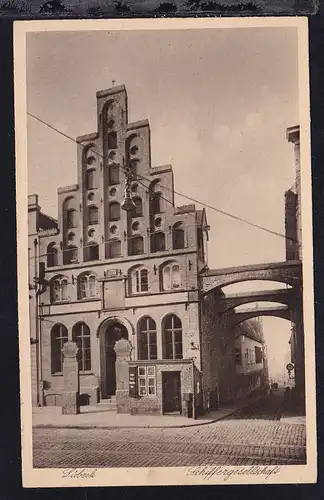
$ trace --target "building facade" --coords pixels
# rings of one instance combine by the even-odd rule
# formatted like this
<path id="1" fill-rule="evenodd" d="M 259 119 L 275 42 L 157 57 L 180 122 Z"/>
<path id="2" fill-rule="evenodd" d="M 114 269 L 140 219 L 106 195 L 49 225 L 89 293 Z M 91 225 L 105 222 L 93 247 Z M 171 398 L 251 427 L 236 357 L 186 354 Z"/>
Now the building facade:
<path id="1" fill-rule="evenodd" d="M 235 396 L 235 391 L 227 391 L 236 382 L 235 331 L 228 332 L 217 313 L 217 296 L 202 297 L 199 275 L 207 266 L 207 245 L 209 228 L 204 210 L 196 210 L 194 205 L 175 207 L 173 174 L 171 165 L 152 167 L 150 152 L 150 128 L 147 120 L 129 124 L 126 88 L 122 86 L 97 92 L 97 132 L 77 137 L 77 184 L 58 188 L 58 221 L 42 214 L 37 195 L 30 195 L 28 202 L 29 228 L 29 268 L 32 382 L 33 405 L 61 405 L 64 381 L 62 347 L 68 341 L 75 341 L 79 347 L 80 399 L 84 404 L 96 404 L 101 400 L 114 397 L 120 381 L 116 375 L 116 342 L 123 338 L 129 341 L 132 350 L 128 359 L 129 376 L 135 384 L 116 399 L 117 411 L 131 413 L 151 413 L 186 412 L 190 401 L 192 417 Z"/>

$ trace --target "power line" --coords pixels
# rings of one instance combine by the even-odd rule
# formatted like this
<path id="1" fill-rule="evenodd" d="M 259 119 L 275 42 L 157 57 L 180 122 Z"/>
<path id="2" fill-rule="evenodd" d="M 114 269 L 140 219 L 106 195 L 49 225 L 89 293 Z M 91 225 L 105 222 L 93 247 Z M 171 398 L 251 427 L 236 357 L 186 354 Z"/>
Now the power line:
<path id="1" fill-rule="evenodd" d="M 297 243 L 295 239 L 288 237 L 283 234 L 252 222 L 206 203 L 172 189 L 167 186 L 160 184 L 162 188 L 170 191 L 188 200 L 201 205 L 239 222 L 246 224 L 250 226 L 261 230 L 268 233 Z M 27 111 L 27 114 L 64 137 L 85 148 L 86 146 L 80 142 L 41 119 L 35 115 Z M 135 176 L 137 181 L 141 183 L 145 188 L 150 189 L 149 186 L 144 185 L 140 180 L 141 179 L 151 183 L 151 180 L 141 175 L 136 173 L 132 173 L 132 176 Z M 87 148 L 87 151 L 90 151 L 96 155 L 97 155 L 105 160 L 105 156 L 91 148 Z M 171 201 L 161 196 L 162 198 L 173 206 Z M 191 215 L 196 216 L 190 212 L 184 210 L 184 213 L 188 213 Z M 129 173 L 121 166 L 120 167 L 125 173 Z M 181 211 L 181 207 L 176 207 L 179 208 Z"/>

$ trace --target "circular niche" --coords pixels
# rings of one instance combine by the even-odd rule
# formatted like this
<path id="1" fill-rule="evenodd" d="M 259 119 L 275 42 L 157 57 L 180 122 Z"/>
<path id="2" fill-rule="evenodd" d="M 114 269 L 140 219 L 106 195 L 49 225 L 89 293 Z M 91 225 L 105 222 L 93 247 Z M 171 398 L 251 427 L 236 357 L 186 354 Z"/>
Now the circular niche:
<path id="1" fill-rule="evenodd" d="M 89 156 L 87 159 L 87 164 L 90 165 L 94 165 L 96 161 L 95 157 L 93 156 Z"/>
<path id="2" fill-rule="evenodd" d="M 89 201 L 93 201 L 95 196 L 93 192 L 91 192 L 90 194 L 89 192 L 88 199 Z"/>
<path id="3" fill-rule="evenodd" d="M 117 226 L 115 225 L 114 225 L 110 227 L 110 233 L 112 234 L 116 234 L 117 230 Z"/>
<path id="4" fill-rule="evenodd" d="M 136 183 L 131 186 L 131 191 L 135 193 L 138 191 L 138 184 Z"/>
<path id="5" fill-rule="evenodd" d="M 130 154 L 132 155 L 136 155 L 136 154 L 138 151 L 138 146 L 135 145 L 131 147 L 130 150 Z"/>
<path id="6" fill-rule="evenodd" d="M 111 129 L 114 127 L 115 123 L 116 122 L 112 119 L 110 119 L 107 124 L 107 126 L 110 130 Z"/>
<path id="7" fill-rule="evenodd" d="M 111 197 L 112 195 L 112 197 L 116 196 L 117 191 L 116 188 L 112 188 L 109 193 Z"/>
<path id="8" fill-rule="evenodd" d="M 136 231 L 139 229 L 139 221 L 138 223 L 137 221 L 132 224 L 132 228 L 135 232 Z"/>
<path id="9" fill-rule="evenodd" d="M 95 235 L 95 231 L 94 229 L 90 229 L 88 232 L 88 236 L 91 238 L 93 238 Z"/>
<path id="10" fill-rule="evenodd" d="M 162 219 L 159 217 L 155 219 L 154 223 L 156 227 L 160 227 L 162 223 Z"/>
<path id="11" fill-rule="evenodd" d="M 72 232 L 71 231 L 68 235 L 68 240 L 70 241 L 74 241 L 75 239 L 75 234 Z"/>
<path id="12" fill-rule="evenodd" d="M 116 153 L 115 151 L 111 151 L 108 155 L 108 157 L 111 161 L 112 160 L 115 158 L 116 154 Z"/>

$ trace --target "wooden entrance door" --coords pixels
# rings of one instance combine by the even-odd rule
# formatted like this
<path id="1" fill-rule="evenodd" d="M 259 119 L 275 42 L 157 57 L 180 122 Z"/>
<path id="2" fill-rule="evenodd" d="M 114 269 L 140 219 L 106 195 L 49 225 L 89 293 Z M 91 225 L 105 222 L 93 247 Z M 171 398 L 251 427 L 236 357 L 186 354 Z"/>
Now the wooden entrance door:
<path id="1" fill-rule="evenodd" d="M 181 412 L 181 392 L 180 371 L 173 371 L 171 372 L 162 372 L 163 392 L 163 413 L 176 412 Z"/>

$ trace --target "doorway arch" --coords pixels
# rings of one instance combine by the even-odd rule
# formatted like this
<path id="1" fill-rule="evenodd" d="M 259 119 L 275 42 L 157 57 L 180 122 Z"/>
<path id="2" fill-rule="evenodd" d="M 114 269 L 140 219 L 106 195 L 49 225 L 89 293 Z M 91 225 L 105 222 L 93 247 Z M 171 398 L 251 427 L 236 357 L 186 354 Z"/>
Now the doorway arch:
<path id="1" fill-rule="evenodd" d="M 100 354 L 100 387 L 101 399 L 105 399 L 110 398 L 116 394 L 116 369 L 115 365 L 116 361 L 116 354 L 114 350 L 115 343 L 122 338 L 128 339 L 131 333 L 128 323 L 121 319 L 116 317 L 112 317 L 103 321 L 99 327 L 98 331 Z"/>

